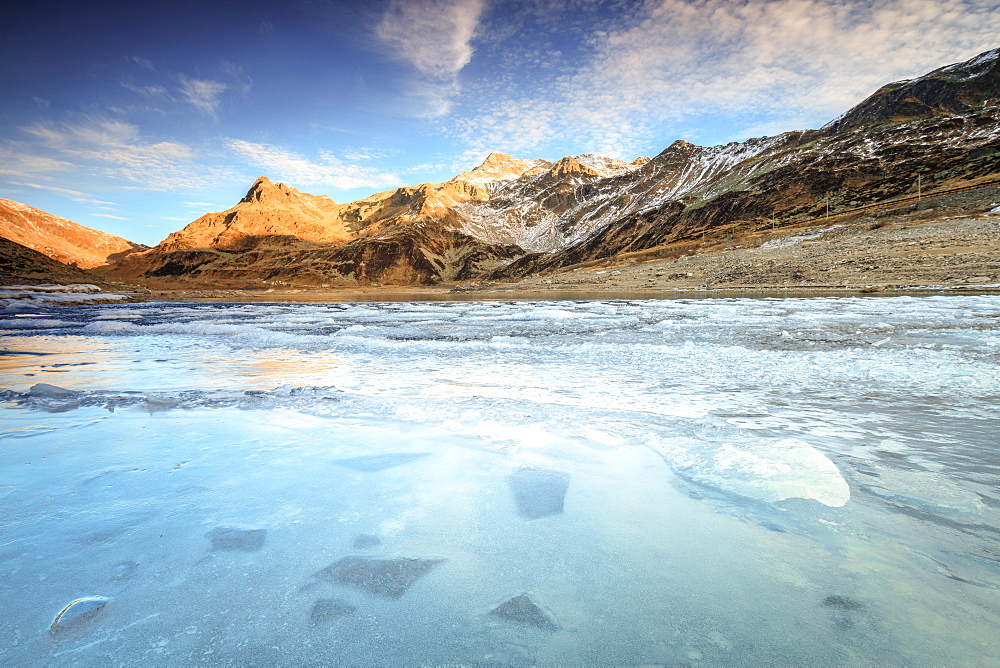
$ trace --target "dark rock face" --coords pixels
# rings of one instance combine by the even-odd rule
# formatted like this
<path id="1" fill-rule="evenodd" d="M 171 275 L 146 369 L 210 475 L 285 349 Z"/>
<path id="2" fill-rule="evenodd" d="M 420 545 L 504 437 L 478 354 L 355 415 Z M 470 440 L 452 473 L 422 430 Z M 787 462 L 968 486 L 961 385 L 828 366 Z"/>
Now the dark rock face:
<path id="1" fill-rule="evenodd" d="M 514 623 L 530 626 L 547 631 L 557 631 L 560 627 L 553 618 L 533 601 L 528 594 L 524 593 L 512 598 L 490 611 L 489 615 Z"/>
<path id="2" fill-rule="evenodd" d="M 352 556 L 343 558 L 316 573 L 317 578 L 336 584 L 348 585 L 374 595 L 389 598 L 400 598 L 411 585 L 439 564 L 443 563 L 445 559 L 398 558 L 386 559 Z"/>
<path id="3" fill-rule="evenodd" d="M 563 512 L 565 496 L 569 485 L 570 475 L 559 472 L 540 469 L 526 468 L 517 471 L 508 477 L 508 483 L 516 504 L 518 515 L 525 519 L 537 519 Z"/>

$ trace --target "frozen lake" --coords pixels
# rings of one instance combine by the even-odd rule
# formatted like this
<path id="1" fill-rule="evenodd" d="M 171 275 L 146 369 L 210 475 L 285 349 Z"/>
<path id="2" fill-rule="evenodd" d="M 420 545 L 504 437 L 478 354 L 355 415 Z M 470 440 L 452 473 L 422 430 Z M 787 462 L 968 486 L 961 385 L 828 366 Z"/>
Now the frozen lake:
<path id="1" fill-rule="evenodd" d="M 0 316 L 4 342 L 0 448 L 0 663 L 7 665 L 599 664 L 1000 665 L 1000 297 L 931 297 L 330 304 L 214 304 L 178 303 L 66 306 L 11 302 Z"/>

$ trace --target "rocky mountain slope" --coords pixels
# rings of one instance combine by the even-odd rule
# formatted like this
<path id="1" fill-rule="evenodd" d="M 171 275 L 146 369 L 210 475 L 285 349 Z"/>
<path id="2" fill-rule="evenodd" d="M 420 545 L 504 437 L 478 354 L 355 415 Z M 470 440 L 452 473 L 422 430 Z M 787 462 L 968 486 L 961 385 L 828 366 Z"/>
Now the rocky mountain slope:
<path id="1" fill-rule="evenodd" d="M 240 286 L 264 283 L 318 285 L 429 284 L 477 277 L 516 278 L 622 254 L 788 226 L 915 193 L 1000 178 L 1000 48 L 909 81 L 889 84 L 824 128 L 704 148 L 678 140 L 652 159 L 641 158 L 629 163 L 590 154 L 550 161 L 522 159 L 494 152 L 478 167 L 443 183 L 408 186 L 343 205 L 260 178 L 240 203 L 225 212 L 204 215 L 151 250 L 121 258 L 99 271 L 115 279 L 164 285 L 182 283 Z"/>
<path id="2" fill-rule="evenodd" d="M 7 239 L 0 238 L 0 285 L 35 285 L 44 283 L 49 284 L 103 284 L 99 278 L 77 267 L 65 264 L 35 250 Z"/>
<path id="3" fill-rule="evenodd" d="M 65 264 L 74 264 L 81 268 L 91 268 L 102 265 L 126 254 L 147 248 L 111 234 L 92 229 L 12 200 L 0 199 L 0 236 L 36 251 Z"/>
<path id="4" fill-rule="evenodd" d="M 595 185 L 591 195 L 570 213 L 578 219 L 599 219 L 591 235 L 555 252 L 527 255 L 494 274 L 494 278 L 517 277 L 638 250 L 686 243 L 760 229 L 793 225 L 877 202 L 1000 177 L 1000 48 L 917 79 L 885 87 L 823 130 L 790 133 L 705 149 L 679 141 L 629 175 Z M 905 109 L 916 117 L 903 116 L 903 109 L 890 103 L 901 90 Z M 914 96 L 926 92 L 926 103 Z"/>
<path id="5" fill-rule="evenodd" d="M 209 213 L 194 221 L 181 230 L 168 236 L 157 248 L 164 251 L 203 247 L 208 248 L 239 248 L 247 244 L 247 239 L 285 237 L 322 243 L 336 243 L 350 240 L 351 234 L 339 215 L 341 207 L 327 197 L 302 193 L 281 183 L 275 184 L 262 175 L 252 186 L 245 197 L 233 207 L 223 212 Z"/>

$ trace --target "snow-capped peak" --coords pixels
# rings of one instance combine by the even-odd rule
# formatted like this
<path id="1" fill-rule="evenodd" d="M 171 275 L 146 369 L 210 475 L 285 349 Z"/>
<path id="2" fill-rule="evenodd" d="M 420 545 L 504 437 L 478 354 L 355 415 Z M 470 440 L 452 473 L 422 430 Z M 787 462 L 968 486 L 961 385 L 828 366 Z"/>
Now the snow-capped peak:
<path id="1" fill-rule="evenodd" d="M 482 184 L 498 181 L 504 181 L 516 179 L 522 176 L 540 173 L 550 167 L 552 163 L 542 159 L 531 160 L 527 159 L 515 158 L 508 154 L 494 152 L 489 154 L 482 164 L 472 170 L 457 175 L 450 181 L 461 181 Z"/>

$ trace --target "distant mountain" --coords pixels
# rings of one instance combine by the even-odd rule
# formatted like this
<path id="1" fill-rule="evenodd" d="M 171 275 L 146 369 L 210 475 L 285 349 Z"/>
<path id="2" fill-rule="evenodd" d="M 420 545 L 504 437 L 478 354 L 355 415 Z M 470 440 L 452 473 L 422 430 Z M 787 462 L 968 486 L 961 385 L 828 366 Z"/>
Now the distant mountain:
<path id="1" fill-rule="evenodd" d="M 183 229 L 170 235 L 157 247 L 161 250 L 173 250 L 202 247 L 211 248 L 239 248 L 255 237 L 279 238 L 284 237 L 323 243 L 335 243 L 349 240 L 352 236 L 339 215 L 341 207 L 328 197 L 306 194 L 280 183 L 275 184 L 262 175 L 252 186 L 245 197 L 233 207 L 223 212 L 205 214 Z"/>
<path id="2" fill-rule="evenodd" d="M 239 285 L 266 282 L 316 285 L 373 284 L 426 284 L 473 278 L 503 266 L 530 249 L 549 250 L 563 247 L 574 234 L 581 239 L 587 227 L 558 227 L 559 215 L 579 201 L 589 184 L 639 169 L 645 159 L 627 163 L 595 155 L 565 158 L 557 163 L 520 159 L 494 152 L 478 167 L 441 184 L 422 184 L 380 193 L 349 204 L 341 204 L 259 177 L 242 201 L 224 212 L 205 214 L 148 251 L 136 253 L 99 270 L 107 277 L 161 286 L 182 281 L 221 285 Z"/>
<path id="3" fill-rule="evenodd" d="M 655 157 L 626 162 L 592 154 L 566 157 L 556 162 L 492 153 L 481 165 L 446 182 L 402 187 L 344 205 L 259 178 L 242 201 L 227 211 L 204 215 L 151 250 L 128 255 L 99 270 L 116 279 L 166 285 L 182 282 L 240 286 L 265 282 L 316 285 L 433 283 L 479 277 L 512 278 L 653 247 L 790 224 L 905 195 L 915 189 L 919 178 L 925 191 L 1000 176 L 1000 48 L 909 81 L 889 84 L 824 128 L 707 147 L 676 141 Z"/>
<path id="4" fill-rule="evenodd" d="M 41 253 L 62 263 L 75 265 L 85 269 L 102 265 L 112 259 L 147 247 L 110 234 L 89 228 L 18 202 L 0 198 L 0 236 Z"/>

